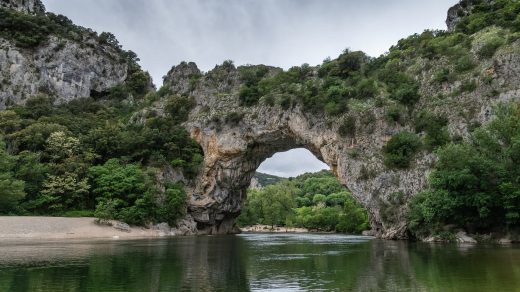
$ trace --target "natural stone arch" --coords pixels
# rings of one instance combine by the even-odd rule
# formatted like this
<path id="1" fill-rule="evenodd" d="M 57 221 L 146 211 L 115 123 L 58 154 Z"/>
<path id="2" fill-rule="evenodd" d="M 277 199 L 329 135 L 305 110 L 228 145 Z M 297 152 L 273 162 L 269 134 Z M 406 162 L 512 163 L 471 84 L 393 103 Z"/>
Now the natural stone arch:
<path id="1" fill-rule="evenodd" d="M 351 117 L 358 121 L 355 130 L 347 137 L 342 137 L 338 132 L 339 125 L 346 116 L 333 118 L 304 111 L 299 104 L 294 103 L 284 108 L 278 105 L 268 106 L 261 100 L 257 106 L 245 107 L 240 105 L 238 96 L 240 81 L 238 70 L 231 64 L 221 66 L 203 75 L 193 63 L 183 63 L 171 70 L 165 80 L 172 92 L 179 95 L 192 96 L 196 104 L 185 124 L 193 139 L 199 143 L 204 152 L 204 165 L 193 188 L 190 192 L 189 212 L 197 223 L 199 232 L 203 234 L 235 233 L 234 219 L 239 213 L 245 198 L 246 190 L 255 171 L 264 160 L 275 153 L 295 148 L 307 148 L 319 159 L 326 163 L 338 179 L 368 211 L 370 223 L 377 236 L 385 238 L 406 238 L 407 234 L 405 215 L 408 198 L 422 189 L 426 183 L 426 178 L 434 157 L 426 152 L 418 155 L 410 169 L 397 171 L 387 169 L 383 164 L 382 149 L 391 135 L 407 129 L 397 123 L 385 122 L 383 107 L 375 107 Z M 193 86 L 194 75 L 199 82 Z M 272 73 L 280 69 L 270 68 Z M 395 194 L 399 194 L 398 199 L 394 199 Z"/>

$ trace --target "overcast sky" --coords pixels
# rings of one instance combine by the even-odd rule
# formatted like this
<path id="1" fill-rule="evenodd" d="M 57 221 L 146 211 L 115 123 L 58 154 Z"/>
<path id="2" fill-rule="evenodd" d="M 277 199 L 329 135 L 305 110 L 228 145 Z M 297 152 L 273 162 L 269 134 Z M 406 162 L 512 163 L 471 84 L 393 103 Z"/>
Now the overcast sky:
<path id="1" fill-rule="evenodd" d="M 171 67 L 183 61 L 195 61 L 201 70 L 207 71 L 226 60 L 231 59 L 237 64 L 266 64 L 287 68 L 305 63 L 313 65 L 319 64 L 327 57 L 336 57 L 346 48 L 364 51 L 372 56 L 379 56 L 400 39 L 414 33 L 419 33 L 426 29 L 445 29 L 446 10 L 458 0 L 238 0 L 43 0 L 48 11 L 66 15 L 77 24 L 94 29 L 99 32 L 106 31 L 114 33 L 124 48 L 135 51 L 140 58 L 142 67 L 150 72 L 157 86 L 162 85 L 162 78 Z M 319 170 L 322 165 L 318 165 L 310 152 L 296 151 L 270 161 L 286 161 L 288 165 L 280 166 L 275 163 L 261 166 L 262 171 L 285 176 L 295 175 L 308 170 Z M 304 169 L 307 162 L 315 168 Z"/>

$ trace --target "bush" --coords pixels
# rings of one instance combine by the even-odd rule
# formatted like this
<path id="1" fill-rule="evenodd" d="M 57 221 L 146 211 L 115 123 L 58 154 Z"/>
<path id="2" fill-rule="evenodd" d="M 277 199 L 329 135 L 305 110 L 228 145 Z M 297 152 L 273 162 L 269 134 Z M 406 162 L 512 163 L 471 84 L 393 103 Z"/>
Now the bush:
<path id="1" fill-rule="evenodd" d="M 225 120 L 225 122 L 231 126 L 235 126 L 239 124 L 242 120 L 244 116 L 244 114 L 243 113 L 235 112 L 230 112 L 226 115 Z"/>
<path id="2" fill-rule="evenodd" d="M 447 144 L 450 140 L 449 133 L 447 128 L 448 120 L 443 117 L 437 116 L 426 111 L 422 111 L 417 114 L 414 119 L 415 130 L 417 133 L 424 132 L 426 133 L 425 142 L 426 149 L 433 150 L 440 146 Z"/>
<path id="3" fill-rule="evenodd" d="M 342 123 L 341 123 L 339 128 L 338 131 L 341 137 L 351 137 L 355 136 L 356 132 L 356 118 L 352 116 L 347 116 L 349 117 L 344 118 Z"/>
<path id="4" fill-rule="evenodd" d="M 384 154 L 385 161 L 385 165 L 389 168 L 394 168 L 403 169 L 408 168 L 415 155 L 419 150 L 421 146 L 420 138 L 416 135 L 412 133 L 406 132 L 401 132 L 401 133 L 394 135 L 387 143 L 383 150 Z"/>
<path id="5" fill-rule="evenodd" d="M 475 66 L 475 64 L 472 59 L 471 56 L 467 55 L 464 55 L 457 60 L 455 66 L 455 70 L 460 73 L 465 72 L 474 68 Z"/>
<path id="6" fill-rule="evenodd" d="M 419 86 L 417 84 L 413 83 L 403 83 L 391 91 L 390 98 L 400 102 L 401 103 L 405 105 L 412 105 L 416 103 L 420 98 L 419 90 Z"/>
<path id="7" fill-rule="evenodd" d="M 454 80 L 454 76 L 448 68 L 444 68 L 439 71 L 433 76 L 433 81 L 437 83 L 440 83 L 451 82 Z"/>
<path id="8" fill-rule="evenodd" d="M 257 104 L 260 98 L 260 95 L 257 87 L 250 87 L 246 85 L 242 85 L 240 89 L 239 94 L 240 104 L 244 106 L 251 106 Z"/>
<path id="9" fill-rule="evenodd" d="M 181 123 L 187 120 L 191 110 L 195 105 L 195 100 L 191 97 L 183 97 L 174 95 L 169 98 L 167 103 L 165 107 L 165 110 L 173 121 L 176 123 Z"/>
<path id="10" fill-rule="evenodd" d="M 398 122 L 398 124 L 401 120 L 401 114 L 403 110 L 401 107 L 394 105 L 393 105 L 389 107 L 386 112 L 386 117 L 387 121 L 394 122 Z"/>
<path id="11" fill-rule="evenodd" d="M 493 57 L 493 56 L 499 47 L 500 47 L 504 44 L 504 40 L 501 38 L 497 36 L 498 37 L 493 37 L 487 40 L 486 41 L 479 50 L 478 55 L 482 58 L 489 58 Z"/>

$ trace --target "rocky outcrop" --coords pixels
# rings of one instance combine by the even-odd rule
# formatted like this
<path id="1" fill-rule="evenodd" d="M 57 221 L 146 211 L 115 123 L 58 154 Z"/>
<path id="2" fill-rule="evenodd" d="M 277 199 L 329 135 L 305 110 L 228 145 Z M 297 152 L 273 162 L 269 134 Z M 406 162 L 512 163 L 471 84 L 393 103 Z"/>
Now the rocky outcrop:
<path id="1" fill-rule="evenodd" d="M 198 232 L 202 234 L 232 233 L 237 231 L 233 220 L 239 213 L 246 197 L 246 191 L 257 168 L 265 159 L 278 152 L 301 147 L 307 148 L 318 158 L 327 164 L 338 179 L 368 211 L 369 219 L 374 235 L 383 238 L 407 238 L 406 210 L 409 199 L 424 188 L 436 157 L 430 152 L 424 151 L 417 155 L 411 167 L 404 170 L 387 169 L 383 162 L 382 149 L 391 136 L 402 131 L 413 131 L 413 124 L 389 122 L 385 117 L 387 107 L 371 104 L 361 111 L 347 114 L 355 117 L 357 126 L 353 135 L 346 137 L 339 135 L 338 127 L 344 117 L 329 118 L 321 114 L 314 114 L 304 111 L 297 102 L 286 108 L 268 105 L 261 100 L 258 105 L 246 107 L 240 105 L 238 94 L 241 84 L 239 71 L 232 65 L 220 66 L 194 80 L 193 76 L 198 75 L 200 71 L 192 64 L 183 64 L 173 68 L 165 79 L 173 93 L 192 96 L 197 102 L 185 126 L 204 151 L 204 167 L 190 195 L 189 212 L 197 223 Z M 478 86 L 475 91 L 453 94 L 461 86 L 461 82 L 439 85 L 432 82 L 433 74 L 446 66 L 442 59 L 423 67 L 417 75 L 417 80 L 421 85 L 421 95 L 425 97 L 442 96 L 442 102 L 435 98 L 422 98 L 415 107 L 444 115 L 449 121 L 449 132 L 452 137 L 466 137 L 469 124 L 484 124 L 489 118 L 493 104 L 517 98 L 520 85 L 519 79 L 511 76 L 520 76 L 520 54 L 510 53 L 520 48 L 518 41 L 509 48 L 499 50 L 493 59 L 482 61 L 475 71 L 483 73 L 476 77 L 471 77 Z M 271 73 L 281 69 L 270 68 Z M 495 90 L 499 85 L 501 94 Z"/>
<path id="2" fill-rule="evenodd" d="M 54 32 L 48 33 L 49 28 L 42 28 L 42 36 L 46 39 L 30 46 L 22 45 L 17 41 L 17 34 L 21 33 L 26 39 L 31 37 L 30 31 L 15 32 L 13 27 L 7 27 L 0 37 L 0 110 L 14 104 L 23 105 L 28 97 L 41 93 L 56 97 L 56 102 L 60 103 L 83 97 L 99 97 L 104 95 L 114 86 L 123 84 L 127 80 L 130 66 L 135 66 L 118 44 L 116 40 L 102 41 L 100 36 L 91 30 L 75 26 L 62 16 L 31 15 L 25 21 L 34 21 L 39 24 L 43 18 L 52 19 L 54 27 L 62 26 Z M 2 0 L 2 7 L 16 10 L 26 13 L 37 14 L 44 11 L 43 6 L 39 0 Z M 61 19 L 58 23 L 55 19 Z"/>
<path id="3" fill-rule="evenodd" d="M 0 0 L 0 8 L 4 8 L 13 9 L 17 11 L 28 13 L 43 13 L 45 12 L 45 8 L 43 4 L 40 0 Z"/>
<path id="4" fill-rule="evenodd" d="M 57 102 L 65 102 L 76 98 L 87 97 L 105 92 L 116 85 L 123 83 L 126 80 L 128 65 L 119 61 L 118 53 L 111 48 L 100 45 L 93 39 L 86 39 L 84 44 L 56 37 L 51 37 L 47 43 L 33 50 L 23 49 L 4 39 L 0 39 L 0 110 L 11 104 L 24 104 L 27 98 L 38 93 L 45 93 L 58 97 Z"/>
<path id="5" fill-rule="evenodd" d="M 460 2 L 449 9 L 447 15 L 446 24 L 449 32 L 453 32 L 460 21 L 462 17 L 469 15 L 474 6 L 479 3 L 486 2 L 491 2 L 494 0 L 461 0 Z"/>

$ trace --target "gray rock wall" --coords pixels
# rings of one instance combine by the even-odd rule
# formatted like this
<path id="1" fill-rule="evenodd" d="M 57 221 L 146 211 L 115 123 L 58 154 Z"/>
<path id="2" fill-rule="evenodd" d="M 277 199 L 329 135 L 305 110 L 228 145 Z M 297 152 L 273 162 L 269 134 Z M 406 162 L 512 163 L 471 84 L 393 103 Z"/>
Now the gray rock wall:
<path id="1" fill-rule="evenodd" d="M 63 102 L 82 97 L 89 97 L 96 92 L 100 93 L 108 90 L 113 86 L 123 83 L 127 76 L 127 64 L 119 62 L 119 55 L 108 47 L 101 46 L 93 40 L 88 40 L 84 43 L 78 43 L 52 36 L 49 41 L 33 50 L 18 48 L 10 42 L 0 38 L 0 109 L 4 109 L 7 105 L 18 104 L 24 104 L 27 98 L 38 93 L 48 93 L 58 97 L 57 103 Z"/>
<path id="2" fill-rule="evenodd" d="M 40 0 L 0 0 L 0 7 L 5 8 L 13 9 L 21 12 L 30 13 L 41 13 L 45 12 L 45 8 L 43 4 Z"/>

